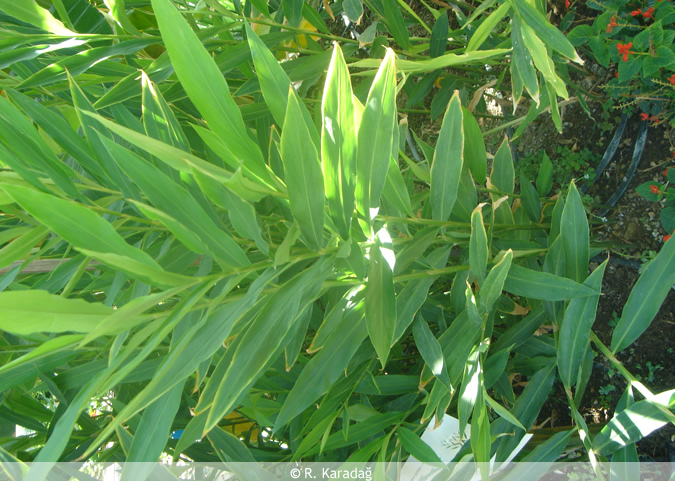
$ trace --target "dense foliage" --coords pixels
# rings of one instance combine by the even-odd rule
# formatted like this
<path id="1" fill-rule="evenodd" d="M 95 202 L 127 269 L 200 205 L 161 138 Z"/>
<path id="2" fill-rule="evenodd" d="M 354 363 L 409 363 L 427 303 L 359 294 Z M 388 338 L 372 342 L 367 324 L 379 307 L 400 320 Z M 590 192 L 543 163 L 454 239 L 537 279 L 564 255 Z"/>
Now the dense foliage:
<path id="1" fill-rule="evenodd" d="M 675 242 L 668 242 L 640 277 L 606 348 L 592 332 L 606 261 L 588 274 L 589 259 L 601 250 L 591 245 L 586 214 L 574 182 L 555 193 L 550 162 L 515 187 L 511 150 L 506 138 L 489 162 L 475 113 L 484 89 L 471 101 L 468 94 L 495 75 L 511 77 L 514 104 L 528 95 L 532 100 L 528 123 L 548 106 L 558 124 L 557 96 L 566 97 L 565 62 L 579 60 L 569 40 L 546 20 L 543 2 L 490 1 L 453 12 L 452 31 L 446 12 L 427 7 L 436 24 L 430 26 L 402 1 L 365 0 L 370 23 L 356 39 L 330 34 L 342 9 L 352 21 L 363 15 L 361 2 L 169 1 L 2 1 L 0 129 L 0 269 L 0 454 L 4 460 L 49 461 L 80 459 L 154 461 L 164 453 L 197 461 L 309 460 L 354 461 L 405 459 L 409 453 L 429 462 L 436 456 L 419 439 L 422 428 L 451 413 L 471 438 L 461 453 L 478 461 L 505 460 L 533 425 L 555 382 L 563 383 L 575 425 L 534 452 L 528 445 L 525 460 L 554 460 L 581 435 L 586 455 L 637 459 L 634 442 L 673 419 L 674 391 L 654 395 L 621 366 L 613 355 L 631 345 L 648 327 L 675 280 Z M 449 67 L 469 70 L 453 89 L 442 84 L 442 124 L 435 148 L 418 139 L 419 160 L 406 157 L 407 123 L 397 114 L 397 95 L 424 97 Z M 592 343 L 630 383 L 615 418 L 593 437 L 577 409 L 593 369 Z M 634 424 L 643 417 L 652 418 L 648 428 Z M 410 34 L 413 27 L 429 33 L 421 38 Z"/>

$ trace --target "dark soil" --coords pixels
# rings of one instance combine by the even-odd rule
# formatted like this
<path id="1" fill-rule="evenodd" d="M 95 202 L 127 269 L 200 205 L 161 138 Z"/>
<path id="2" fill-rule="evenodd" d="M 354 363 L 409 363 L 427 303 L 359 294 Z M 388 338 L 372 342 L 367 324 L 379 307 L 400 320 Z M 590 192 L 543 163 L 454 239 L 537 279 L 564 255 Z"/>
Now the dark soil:
<path id="1" fill-rule="evenodd" d="M 588 190 L 586 199 L 591 201 L 590 217 L 592 242 L 612 246 L 601 255 L 611 257 L 605 272 L 601 297 L 593 330 L 605 345 L 610 346 L 614 327 L 639 276 L 639 269 L 661 250 L 666 233 L 660 225 L 659 214 L 663 204 L 649 201 L 636 194 L 635 188 L 645 182 L 654 180 L 664 182 L 662 173 L 668 166 L 675 167 L 675 130 L 666 126 L 650 125 L 644 150 L 638 168 L 622 198 L 602 217 L 596 215 L 624 180 L 633 156 L 633 149 L 641 123 L 637 113 L 628 121 L 620 146 L 607 168 Z M 572 152 L 587 148 L 601 158 L 610 142 L 621 115 L 620 111 L 603 112 L 602 105 L 587 97 L 590 113 L 585 112 L 577 102 L 562 108 L 563 132 L 557 132 L 549 114 L 542 115 L 526 131 L 516 144 L 520 155 L 533 154 L 543 148 L 554 163 L 558 156 L 555 148 L 566 145 Z M 639 339 L 616 356 L 626 368 L 654 393 L 675 388 L 675 290 L 671 290 L 655 319 Z M 594 357 L 593 371 L 579 409 L 594 434 L 614 415 L 613 409 L 628 385 L 601 353 Z M 541 434 L 572 426 L 572 422 L 562 385 L 559 381 L 536 422 Z M 675 426 L 668 425 L 637 443 L 638 452 L 645 460 L 675 461 Z M 594 63 L 592 58 L 585 58 L 584 75 L 571 71 L 572 81 L 597 98 L 605 97 L 602 87 L 615 74 Z M 434 146 L 441 124 L 441 117 L 431 121 L 427 113 L 409 113 L 408 123 L 418 136 Z M 587 8 L 584 2 L 573 2 L 576 12 L 570 28 L 581 23 L 592 23 L 598 12 Z M 562 1 L 548 2 L 552 12 L 551 21 L 556 26 L 567 12 Z M 494 153 L 504 137 L 504 130 L 486 138 L 487 151 Z M 484 131 L 499 125 L 504 121 L 477 117 Z M 429 109 L 435 90 L 416 109 Z M 527 105 L 521 105 L 514 116 L 519 117 L 527 113 Z M 402 91 L 398 107 L 404 107 L 405 97 Z M 591 263 L 592 270 L 598 263 Z"/>
<path id="2" fill-rule="evenodd" d="M 631 181 L 625 194 L 606 216 L 606 222 L 596 217 L 592 230 L 592 242 L 608 242 L 621 247 L 609 251 L 610 263 L 605 272 L 601 297 L 593 330 L 605 345 L 609 346 L 615 324 L 639 276 L 639 268 L 661 249 L 665 232 L 659 223 L 659 213 L 662 205 L 644 199 L 635 192 L 635 188 L 645 182 L 654 180 L 663 182 L 662 172 L 669 166 L 675 166 L 672 153 L 675 134 L 672 129 L 650 125 L 646 145 L 637 171 Z M 675 290 L 671 290 L 652 324 L 634 344 L 616 355 L 624 366 L 654 393 L 675 388 Z M 549 118 L 544 115 L 536 126 L 531 126 L 518 144 L 526 154 L 544 148 L 554 160 L 555 146 L 572 144 L 576 150 L 585 148 L 603 155 L 615 131 L 603 131 L 579 106 L 573 106 L 563 117 L 565 127 L 562 134 L 558 134 Z M 627 386 L 623 377 L 611 368 L 611 364 L 601 355 L 596 355 L 593 371 L 579 410 L 591 428 L 595 424 L 602 425 L 613 417 L 613 409 Z M 609 166 L 588 191 L 597 205 L 607 201 L 623 181 L 633 155 L 633 149 L 640 123 L 636 115 L 628 122 L 619 148 Z M 675 455 L 675 427 L 670 424 L 638 442 L 638 453 L 646 459 L 660 461 L 671 461 Z M 556 383 L 556 390 L 542 410 L 538 423 L 548 420 L 547 427 L 571 426 L 572 422 L 561 383 Z M 601 106 L 590 104 L 593 115 L 601 113 Z"/>

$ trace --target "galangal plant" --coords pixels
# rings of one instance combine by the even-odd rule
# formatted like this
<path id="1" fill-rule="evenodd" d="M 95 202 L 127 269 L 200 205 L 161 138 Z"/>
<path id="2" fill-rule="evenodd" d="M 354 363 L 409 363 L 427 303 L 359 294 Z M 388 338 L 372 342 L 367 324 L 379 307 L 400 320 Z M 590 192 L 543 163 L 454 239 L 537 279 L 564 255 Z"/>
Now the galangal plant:
<path id="1" fill-rule="evenodd" d="M 2 458 L 17 461 L 156 461 L 163 453 L 196 461 L 336 461 L 401 460 L 412 454 L 425 462 L 437 459 L 418 436 L 427 424 L 435 425 L 447 413 L 459 418 L 462 435 L 471 437 L 461 455 L 479 462 L 506 460 L 535 422 L 555 383 L 561 380 L 576 425 L 535 448 L 525 447 L 525 461 L 555 460 L 578 431 L 590 458 L 611 454 L 636 460 L 635 441 L 673 419 L 674 391 L 654 395 L 621 366 L 613 355 L 629 346 L 649 326 L 675 279 L 675 243 L 669 241 L 639 279 L 607 348 L 592 332 L 606 262 L 587 274 L 592 249 L 586 215 L 574 182 L 564 195 L 551 196 L 551 171 L 538 176 L 537 188 L 523 180 L 520 194 L 514 193 L 514 169 L 507 141 L 497 150 L 488 176 L 485 148 L 479 126 L 456 92 L 450 99 L 435 148 L 424 148 L 427 159 L 399 166 L 401 131 L 397 121 L 396 94 L 404 70 L 416 62 L 398 60 L 391 49 L 376 66 L 365 102 L 357 100 L 341 46 L 333 45 L 320 105 L 303 102 L 282 65 L 248 24 L 242 24 L 261 96 L 256 101 L 272 115 L 265 133 L 254 118 L 246 122 L 217 63 L 177 8 L 166 0 L 152 0 L 153 11 L 175 78 L 165 90 L 143 71 L 133 81 L 100 82 L 101 69 L 75 78 L 59 64 L 51 70 L 67 78 L 66 89 L 26 86 L 32 70 L 18 66 L 6 81 L 0 107 L 0 205 L 2 210 L 0 300 L 0 409 Z M 629 382 L 618 415 L 593 437 L 578 410 L 593 367 L 591 340 Z M 528 381 L 523 390 L 513 388 L 513 373 Z M 110 102 L 111 92 L 122 93 L 126 101 Z M 35 477 L 46 473 L 38 462 L 32 468 Z M 126 471 L 130 478 L 141 479 L 141 471 Z M 648 428 L 639 423 L 643 416 L 652 418 Z M 128 462 L 124 470 L 146 469 Z M 28 431 L 13 436 L 16 424 Z"/>

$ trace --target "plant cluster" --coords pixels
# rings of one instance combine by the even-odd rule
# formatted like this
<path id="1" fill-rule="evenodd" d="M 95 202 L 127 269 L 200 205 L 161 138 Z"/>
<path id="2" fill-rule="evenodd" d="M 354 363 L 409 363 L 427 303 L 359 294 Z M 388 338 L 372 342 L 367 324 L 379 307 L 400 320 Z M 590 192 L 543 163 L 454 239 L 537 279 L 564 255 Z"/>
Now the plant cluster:
<path id="1" fill-rule="evenodd" d="M 45 479 L 45 462 L 91 459 L 98 461 L 155 461 L 166 454 L 193 461 L 401 461 L 410 455 L 429 463 L 440 459 L 420 438 L 423 427 L 436 425 L 447 412 L 459 419 L 461 439 L 469 438 L 455 459 L 479 462 L 485 479 L 490 459 L 506 460 L 534 425 L 556 382 L 563 390 L 575 425 L 523 451 L 523 461 L 555 461 L 577 437 L 588 460 L 611 455 L 637 461 L 636 441 L 675 419 L 675 392 L 652 393 L 615 358 L 631 345 L 650 325 L 675 280 L 675 243 L 670 241 L 640 275 L 607 346 L 592 331 L 607 261 L 589 273 L 589 260 L 596 253 L 582 199 L 573 180 L 553 189 L 555 169 L 545 161 L 516 187 L 514 162 L 506 138 L 495 153 L 489 173 L 483 134 L 473 113 L 477 101 L 454 90 L 443 104 L 440 133 L 434 147 L 419 140 L 420 160 L 404 156 L 407 124 L 398 120 L 397 93 L 416 77 L 415 92 L 431 73 L 451 67 L 468 68 L 509 59 L 513 85 L 536 99 L 528 123 L 548 104 L 556 117 L 556 96 L 568 96 L 552 58 L 579 59 L 569 41 L 545 19 L 544 4 L 517 0 L 485 3 L 458 18 L 466 24 L 451 35 L 438 14 L 429 38 L 410 37 L 406 24 L 421 21 L 405 2 L 364 0 L 390 36 L 378 56 L 363 58 L 369 38 L 337 38 L 326 26 L 331 16 L 359 19 L 364 5 L 357 1 L 316 4 L 299 0 L 174 2 L 170 0 L 95 2 L 67 0 L 22 3 L 0 0 L 1 23 L 13 35 L 2 39 L 0 115 L 0 313 L 0 457 L 3 461 L 33 461 L 31 479 Z M 579 410 L 593 367 L 593 344 L 628 383 L 614 418 L 593 436 Z M 125 463 L 123 478 L 146 479 L 149 465 Z M 652 419 L 648 427 L 637 426 L 645 416 Z"/>
<path id="2" fill-rule="evenodd" d="M 593 180 L 595 176 L 595 168 L 599 162 L 600 156 L 594 153 L 587 148 L 583 148 L 575 151 L 566 146 L 556 146 L 555 151 L 557 155 L 551 160 L 543 149 L 533 154 L 521 157 L 516 165 L 521 175 L 533 180 L 536 179 L 541 171 L 551 170 L 551 176 L 554 185 L 559 186 L 567 184 L 573 179 Z"/>
<path id="3" fill-rule="evenodd" d="M 614 0 L 606 3 L 590 0 L 586 5 L 601 12 L 595 19 L 592 25 L 578 25 L 567 36 L 575 47 L 587 45 L 596 61 L 604 67 L 614 71 L 614 77 L 606 85 L 606 90 L 616 108 L 642 112 L 642 118 L 656 124 L 665 121 L 675 127 L 675 116 L 673 106 L 675 99 L 675 55 L 674 44 L 675 32 L 672 28 L 675 18 L 675 9 L 669 0 L 658 0 L 646 2 L 636 2 L 632 0 Z"/>

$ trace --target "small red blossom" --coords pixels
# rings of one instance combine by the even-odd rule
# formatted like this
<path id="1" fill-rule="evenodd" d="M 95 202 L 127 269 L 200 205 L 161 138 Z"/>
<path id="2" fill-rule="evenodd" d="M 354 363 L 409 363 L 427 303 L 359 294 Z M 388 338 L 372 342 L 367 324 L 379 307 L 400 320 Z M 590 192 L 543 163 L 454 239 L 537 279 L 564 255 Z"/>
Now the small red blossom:
<path id="1" fill-rule="evenodd" d="M 655 185 L 650 185 L 650 189 L 652 193 L 657 194 L 661 193 L 659 186 Z"/>
<path id="2" fill-rule="evenodd" d="M 674 74 L 670 77 L 668 78 L 669 82 L 673 85 L 675 85 L 675 74 Z"/>
<path id="3" fill-rule="evenodd" d="M 663 237 L 664 242 L 666 242 L 671 238 L 671 234 L 667 235 Z"/>
<path id="4" fill-rule="evenodd" d="M 570 0 L 565 0 L 565 8 L 567 8 L 567 10 L 570 6 Z"/>
<path id="5" fill-rule="evenodd" d="M 638 9 L 631 12 L 631 16 L 635 17 L 641 15 L 642 13 L 641 9 Z"/>
<path id="6" fill-rule="evenodd" d="M 654 9 L 653 7 L 649 7 L 649 9 L 643 13 L 642 14 L 643 18 L 653 18 Z"/>
<path id="7" fill-rule="evenodd" d="M 667 167 L 663 172 L 662 174 L 665 178 L 668 174 L 668 170 L 669 172 L 670 167 Z"/>
<path id="8" fill-rule="evenodd" d="M 645 121 L 649 119 L 649 115 L 646 113 L 641 113 L 640 115 L 641 119 Z"/>
<path id="9" fill-rule="evenodd" d="M 606 32 L 611 34 L 613 27 L 617 26 L 616 20 L 615 16 L 612 16 L 609 24 L 608 24 Z"/>
<path id="10" fill-rule="evenodd" d="M 616 73 L 615 71 L 615 76 L 618 80 L 619 79 L 619 75 L 618 71 Z"/>
<path id="11" fill-rule="evenodd" d="M 634 43 L 630 42 L 626 44 L 617 43 L 617 48 L 619 55 L 623 55 L 623 61 L 626 62 L 628 61 L 628 56 L 633 45 L 633 44 Z"/>

